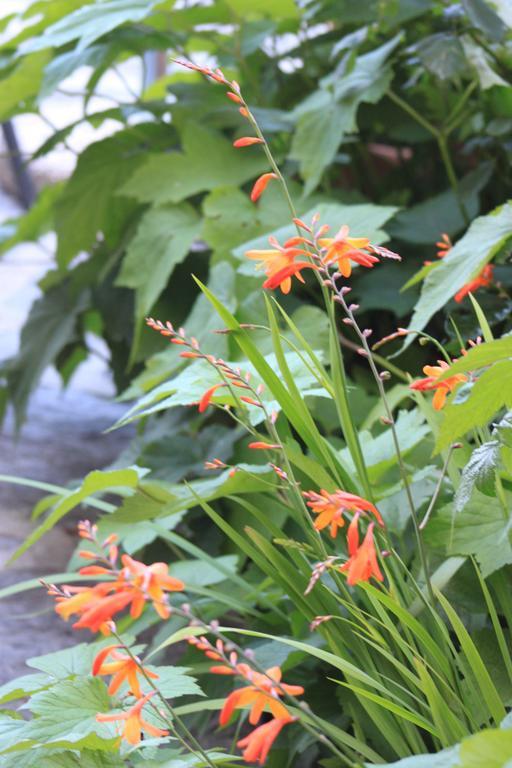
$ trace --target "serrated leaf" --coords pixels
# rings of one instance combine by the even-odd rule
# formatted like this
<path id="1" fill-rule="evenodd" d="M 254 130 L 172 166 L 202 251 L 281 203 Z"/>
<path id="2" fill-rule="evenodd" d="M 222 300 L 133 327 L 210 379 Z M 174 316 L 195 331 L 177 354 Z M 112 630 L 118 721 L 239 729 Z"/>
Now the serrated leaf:
<path id="1" fill-rule="evenodd" d="M 25 416 L 28 399 L 45 369 L 57 356 L 67 344 L 75 338 L 75 326 L 77 318 L 87 305 L 88 299 L 85 294 L 75 296 L 67 283 L 61 283 L 48 291 L 32 305 L 28 318 L 22 330 L 20 346 L 16 357 L 4 363 L 4 373 L 6 373 L 11 399 L 15 409 L 17 429 L 21 426 Z"/>
<path id="2" fill-rule="evenodd" d="M 0 107 L 0 120 L 5 121 L 15 114 L 29 111 L 32 101 L 38 92 L 43 75 L 43 70 L 50 57 L 46 51 L 36 54 L 25 56 L 17 62 L 13 68 L 0 81 L 1 98 Z"/>
<path id="3" fill-rule="evenodd" d="M 198 123 L 188 123 L 184 128 L 182 134 L 183 151 L 151 155 L 126 183 L 120 187 L 119 194 L 134 198 L 141 202 L 149 202 L 159 205 L 170 202 L 178 203 L 196 193 L 214 189 L 220 186 L 238 186 L 253 178 L 267 168 L 267 163 L 259 152 L 249 151 L 239 155 L 227 139 Z"/>
<path id="4" fill-rule="evenodd" d="M 458 396 L 443 409 L 443 416 L 436 445 L 436 450 L 440 451 L 447 447 L 450 443 L 467 433 L 474 428 L 486 425 L 499 412 L 502 407 L 512 407 L 512 360 L 507 360 L 496 363 L 484 372 L 472 386 L 468 397 L 462 402 L 458 401 Z"/>
<path id="5" fill-rule="evenodd" d="M 473 25 L 481 31 L 492 41 L 500 41 L 506 33 L 507 29 L 499 15 L 490 7 L 489 3 L 484 0 L 462 0 L 462 5 Z"/>
<path id="6" fill-rule="evenodd" d="M 54 205 L 62 193 L 63 183 L 57 183 L 43 188 L 32 206 L 23 216 L 9 220 L 1 226 L 11 225 L 12 229 L 7 238 L 0 240 L 0 253 L 5 252 L 20 243 L 37 241 L 41 236 L 52 229 L 54 225 L 53 214 Z"/>
<path id="7" fill-rule="evenodd" d="M 422 330 L 436 311 L 444 307 L 457 291 L 471 279 L 476 276 L 501 248 L 512 235 L 512 203 L 505 203 L 488 215 L 479 217 L 473 221 L 465 235 L 459 240 L 435 269 L 428 274 L 424 282 L 420 298 L 417 304 L 409 328 L 416 330 Z M 409 335 L 406 339 L 404 348 L 411 343 L 413 336 Z"/>
<path id="8" fill-rule="evenodd" d="M 57 259 L 60 266 L 64 268 L 76 254 L 82 251 L 89 251 L 96 242 L 99 235 L 109 235 L 117 241 L 125 222 L 125 214 L 134 207 L 129 201 L 120 199 L 117 195 L 120 186 L 126 181 L 148 154 L 140 151 L 144 143 L 144 129 L 138 125 L 89 146 L 81 153 L 74 171 L 56 208 L 56 230 L 58 238 Z"/>
<path id="9" fill-rule="evenodd" d="M 200 218 L 192 206 L 184 204 L 151 208 L 142 216 L 135 234 L 130 242 L 115 285 L 131 288 L 135 291 L 135 316 L 136 330 L 131 354 L 135 352 L 140 332 L 140 323 L 147 316 L 157 299 L 166 287 L 175 267 L 185 259 L 192 244 L 199 234 Z"/>
<path id="10" fill-rule="evenodd" d="M 510 85 L 499 75 L 494 70 L 491 65 L 489 57 L 484 49 L 468 36 L 462 37 L 462 43 L 466 57 L 474 68 L 480 83 L 480 87 L 484 90 L 497 86 L 502 86 L 509 87 Z"/>
<path id="11" fill-rule="evenodd" d="M 108 0 L 103 2 L 84 5 L 46 28 L 43 34 L 25 42 L 20 45 L 20 52 L 26 53 L 47 48 L 57 48 L 77 40 L 76 51 L 81 51 L 85 49 L 95 41 L 123 24 L 130 22 L 139 22 L 150 14 L 157 0 Z"/>
<path id="12" fill-rule="evenodd" d="M 48 690 L 35 694 L 29 702 L 34 718 L 26 723 L 21 735 L 21 740 L 27 740 L 45 745 L 60 745 L 105 750 L 112 750 L 115 743 L 115 725 L 97 722 L 96 714 L 108 711 L 112 705 L 104 681 L 98 678 L 77 678 L 58 682 Z"/>
<path id="13" fill-rule="evenodd" d="M 484 493 L 491 495 L 494 489 L 494 484 L 495 472 L 499 462 L 499 442 L 496 440 L 487 442 L 475 449 L 472 453 L 470 459 L 462 471 L 460 484 L 457 490 L 454 503 L 454 509 L 456 513 L 461 512 L 470 499 L 475 486 Z"/>
<path id="14" fill-rule="evenodd" d="M 464 50 L 461 44 L 459 37 L 453 34 L 443 32 L 434 34 L 424 38 L 418 44 L 415 50 L 420 60 L 427 70 L 442 80 L 450 80 L 460 75 L 464 72 L 466 65 Z"/>
<path id="15" fill-rule="evenodd" d="M 498 339 L 479 344 L 466 351 L 464 355 L 450 365 L 449 369 L 439 378 L 442 380 L 459 373 L 469 373 L 488 366 L 494 363 L 512 358 L 512 336 L 508 335 Z"/>
<path id="16" fill-rule="evenodd" d="M 41 524 L 33 531 L 11 557 L 8 562 L 13 562 L 18 558 L 43 536 L 56 525 L 58 521 L 90 496 L 100 492 L 110 491 L 114 492 L 120 488 L 127 489 L 132 489 L 136 487 L 139 481 L 139 472 L 133 468 L 108 471 L 93 471 L 85 477 L 80 487 L 64 495 Z"/>
<path id="17" fill-rule="evenodd" d="M 512 563 L 512 551 L 507 522 L 504 518 L 504 512 L 497 498 L 485 496 L 476 491 L 461 513 L 455 515 L 451 505 L 444 506 L 430 521 L 424 532 L 427 543 L 441 549 L 450 555 L 458 555 L 475 556 L 480 566 L 484 578 L 505 565 Z"/>
<path id="18" fill-rule="evenodd" d="M 19 677 L 6 683 L 0 687 L 0 704 L 4 704 L 10 701 L 22 698 L 46 687 L 52 683 L 52 679 L 47 675 L 42 673 L 35 673 Z"/>

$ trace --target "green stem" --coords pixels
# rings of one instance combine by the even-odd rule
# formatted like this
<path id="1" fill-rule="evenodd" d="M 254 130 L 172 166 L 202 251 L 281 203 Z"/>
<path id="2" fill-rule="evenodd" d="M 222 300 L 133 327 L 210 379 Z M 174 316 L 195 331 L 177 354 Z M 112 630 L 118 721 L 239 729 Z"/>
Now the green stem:
<path id="1" fill-rule="evenodd" d="M 147 674 L 141 662 L 132 652 L 115 630 L 111 630 L 112 634 L 134 662 L 149 685 L 153 689 L 164 706 L 170 714 L 171 720 L 166 719 L 170 726 L 176 737 L 180 742 L 189 752 L 197 757 L 200 756 L 205 763 L 211 768 L 215 768 L 215 764 L 211 760 L 200 744 L 165 698 L 153 681 Z M 192 747 L 186 742 L 183 736 L 178 732 L 177 725 L 179 726 L 192 745 Z"/>
<path id="2" fill-rule="evenodd" d="M 458 203 L 459 208 L 464 219 L 466 226 L 468 226 L 470 222 L 470 218 L 461 193 L 448 148 L 446 137 L 445 133 L 439 133 L 437 137 L 437 141 L 442 160 L 451 186 Z"/>

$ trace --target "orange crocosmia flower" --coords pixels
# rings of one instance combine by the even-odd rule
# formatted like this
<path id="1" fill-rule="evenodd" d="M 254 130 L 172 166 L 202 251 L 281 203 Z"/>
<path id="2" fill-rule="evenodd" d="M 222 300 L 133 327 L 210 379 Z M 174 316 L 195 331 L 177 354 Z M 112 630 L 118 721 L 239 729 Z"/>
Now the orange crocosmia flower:
<path id="1" fill-rule="evenodd" d="M 374 523 L 370 524 L 362 544 L 359 547 L 359 532 L 358 528 L 359 518 L 359 512 L 357 512 L 350 524 L 347 535 L 349 560 L 339 568 L 343 572 L 347 571 L 347 583 L 352 586 L 361 581 L 368 581 L 373 576 L 379 581 L 383 581 L 383 577 L 378 564 L 373 533 Z"/>
<path id="2" fill-rule="evenodd" d="M 128 656 L 117 652 L 121 645 L 110 645 L 101 650 L 97 655 L 94 660 L 92 668 L 92 676 L 112 675 L 112 679 L 108 688 L 108 693 L 113 696 L 125 681 L 129 684 L 130 690 L 136 698 L 142 698 L 142 693 L 137 675 L 141 672 L 140 663 Z M 158 679 L 158 675 L 150 670 L 143 668 L 146 675 L 154 679 Z M 111 661 L 105 661 L 110 655 Z"/>
<path id="3" fill-rule="evenodd" d="M 305 691 L 302 687 L 280 683 L 282 674 L 280 667 L 276 666 L 266 670 L 266 674 L 258 673 L 248 668 L 246 678 L 253 684 L 233 691 L 227 698 L 221 711 L 219 721 L 221 726 L 227 725 L 233 712 L 237 709 L 243 708 L 247 706 L 251 707 L 249 721 L 252 725 L 256 725 L 260 719 L 262 713 L 266 708 L 277 718 L 285 718 L 289 717 L 287 709 L 279 700 L 283 690 L 290 695 L 300 695 Z"/>
<path id="4" fill-rule="evenodd" d="M 297 272 L 297 277 L 302 283 L 304 281 L 300 274 L 300 270 L 304 266 L 299 266 L 298 271 L 294 268 L 298 265 L 306 264 L 310 266 L 309 262 L 295 262 L 295 257 L 301 255 L 307 255 L 307 251 L 299 248 L 281 246 L 275 238 L 272 237 L 268 240 L 273 249 L 259 250 L 250 250 L 245 253 L 245 257 L 261 262 L 257 265 L 257 269 L 263 269 L 269 280 L 265 283 L 265 287 L 270 287 L 266 284 L 272 279 L 272 288 L 280 287 L 282 292 L 286 294 L 290 292 L 291 286 L 291 275 Z M 291 268 L 290 272 L 286 271 Z"/>
<path id="5" fill-rule="evenodd" d="M 227 385 L 223 383 L 218 383 L 209 388 L 202 396 L 199 402 L 198 409 L 201 414 L 207 409 L 210 404 L 212 398 L 216 391 L 220 388 Z"/>
<path id="6" fill-rule="evenodd" d="M 285 718 L 274 718 L 268 722 L 258 727 L 244 738 L 237 742 L 237 746 L 243 750 L 243 757 L 244 761 L 249 763 L 256 762 L 260 765 L 263 765 L 274 742 L 284 726 L 295 719 L 289 716 Z"/>
<path id="7" fill-rule="evenodd" d="M 101 713 L 96 715 L 97 722 L 109 722 L 124 721 L 125 723 L 121 734 L 123 739 L 133 746 L 137 746 L 141 741 L 141 731 L 147 732 L 151 736 L 156 738 L 167 736 L 169 731 L 155 727 L 143 719 L 142 714 L 143 707 L 156 692 L 153 691 L 148 694 L 140 698 L 130 709 L 123 713 L 103 714 Z"/>
<path id="8" fill-rule="evenodd" d="M 135 595 L 133 589 L 126 589 L 103 597 L 93 602 L 82 612 L 79 620 L 73 624 L 73 629 L 82 629 L 87 628 L 94 632 L 103 631 L 101 632 L 108 633 L 107 623 L 112 620 L 114 615 L 128 606 L 134 599 Z"/>
<path id="9" fill-rule="evenodd" d="M 378 256 L 360 250 L 370 247 L 370 241 L 366 238 L 348 238 L 349 229 L 347 225 L 343 225 L 334 238 L 321 238 L 317 241 L 322 249 L 326 249 L 326 253 L 323 259 L 323 264 L 329 264 L 337 260 L 339 272 L 345 277 L 350 277 L 352 269 L 351 261 L 363 266 L 370 268 L 379 261 Z"/>
<path id="10" fill-rule="evenodd" d="M 243 137 L 234 141 L 233 146 L 236 148 L 241 148 L 252 145 L 265 143 L 263 139 L 256 137 Z"/>
<path id="11" fill-rule="evenodd" d="M 381 526 L 384 526 L 384 522 L 377 508 L 370 502 L 356 495 L 345 492 L 340 490 L 330 493 L 325 490 L 321 489 L 320 493 L 312 492 L 304 492 L 303 495 L 308 499 L 307 504 L 314 513 L 318 515 L 314 523 L 314 527 L 319 531 L 329 527 L 331 537 L 335 538 L 339 528 L 344 526 L 344 512 L 349 511 L 367 511 L 373 513 Z"/>
<path id="12" fill-rule="evenodd" d="M 265 190 L 269 182 L 273 179 L 277 179 L 278 177 L 275 173 L 271 172 L 261 175 L 255 182 L 250 195 L 251 202 L 256 202 Z"/>
<path id="13" fill-rule="evenodd" d="M 462 383 L 468 380 L 466 375 L 462 374 L 456 374 L 441 381 L 437 381 L 449 368 L 447 361 L 438 361 L 438 366 L 424 366 L 423 371 L 427 377 L 414 382 L 409 385 L 411 390 L 422 391 L 436 390 L 434 396 L 432 403 L 435 410 L 441 410 L 444 406 L 446 401 L 447 395 L 453 391 Z"/>
<path id="14" fill-rule="evenodd" d="M 170 616 L 171 610 L 164 592 L 173 591 L 181 591 L 186 588 L 184 582 L 169 575 L 168 565 L 162 562 L 158 562 L 148 566 L 124 554 L 121 559 L 124 567 L 122 573 L 124 578 L 130 582 L 136 592 L 135 596 L 132 600 L 130 615 L 134 618 L 138 618 L 141 614 L 147 597 L 152 600 L 153 606 L 160 617 L 166 619 Z"/>
<path id="15" fill-rule="evenodd" d="M 473 293 L 481 287 L 486 287 L 492 284 L 494 267 L 490 263 L 483 268 L 483 269 L 478 276 L 466 284 L 455 294 L 454 299 L 459 304 L 469 293 Z"/>
<path id="16" fill-rule="evenodd" d="M 318 268 L 315 264 L 308 262 L 294 262 L 273 275 L 264 282 L 263 288 L 273 290 L 280 286 L 283 293 L 288 293 L 282 288 L 294 274 L 301 282 L 305 282 L 300 273 L 303 269 L 312 269 L 317 270 Z"/>

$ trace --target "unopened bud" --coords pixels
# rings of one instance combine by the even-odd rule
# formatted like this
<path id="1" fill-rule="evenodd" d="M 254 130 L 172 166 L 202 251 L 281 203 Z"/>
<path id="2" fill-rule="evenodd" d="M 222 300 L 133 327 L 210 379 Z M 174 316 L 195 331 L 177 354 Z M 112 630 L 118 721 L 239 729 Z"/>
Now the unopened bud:
<path id="1" fill-rule="evenodd" d="M 428 344 L 429 343 L 429 339 L 425 337 L 420 337 L 419 340 L 419 344 L 422 346 L 424 346 Z"/>
<path id="2" fill-rule="evenodd" d="M 347 286 L 343 286 L 340 290 L 340 292 L 342 295 L 346 295 L 347 294 L 352 290 L 351 287 Z"/>
<path id="3" fill-rule="evenodd" d="M 347 325 L 352 326 L 353 324 L 353 322 L 351 318 L 343 318 L 342 322 Z"/>
<path id="4" fill-rule="evenodd" d="M 386 381 L 391 379 L 391 373 L 388 371 L 382 371 L 381 373 L 380 371 L 379 377 L 382 381 Z"/>
<path id="5" fill-rule="evenodd" d="M 348 309 L 350 312 L 354 312 L 358 310 L 359 308 L 359 304 L 357 304 L 353 303 L 349 305 Z"/>
<path id="6" fill-rule="evenodd" d="M 324 286 L 330 287 L 332 285 L 332 281 L 329 279 L 325 279 L 322 281 Z"/>
<path id="7" fill-rule="evenodd" d="M 368 355 L 367 351 L 363 348 L 361 347 L 357 349 L 357 353 L 362 356 L 365 357 L 369 356 Z"/>
<path id="8" fill-rule="evenodd" d="M 381 423 L 385 425 L 390 425 L 394 424 L 394 421 L 392 419 L 383 416 L 383 417 L 380 418 Z"/>
<path id="9" fill-rule="evenodd" d="M 245 657 L 253 661 L 255 658 L 255 653 L 253 649 L 248 648 L 244 650 L 244 653 Z"/>
<path id="10" fill-rule="evenodd" d="M 368 329 L 364 329 L 362 333 L 365 338 L 366 338 L 370 337 L 373 332 L 372 330 L 367 328 Z"/>
<path id="11" fill-rule="evenodd" d="M 459 442 L 455 443 L 453 443 L 451 447 L 454 450 L 459 449 L 463 447 L 463 444 Z"/>

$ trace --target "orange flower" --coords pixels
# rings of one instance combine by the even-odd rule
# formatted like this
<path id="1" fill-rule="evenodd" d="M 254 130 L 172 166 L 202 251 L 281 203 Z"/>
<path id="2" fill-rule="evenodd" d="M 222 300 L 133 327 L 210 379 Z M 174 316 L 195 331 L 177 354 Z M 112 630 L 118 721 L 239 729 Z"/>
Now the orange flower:
<path id="1" fill-rule="evenodd" d="M 180 580 L 168 575 L 168 565 L 162 562 L 158 562 L 148 566 L 124 554 L 121 559 L 124 567 L 121 573 L 125 579 L 129 580 L 136 592 L 132 600 L 130 614 L 133 618 L 137 618 L 141 615 L 147 596 L 152 600 L 153 606 L 160 617 L 166 619 L 170 616 L 171 610 L 164 592 L 171 591 L 182 591 L 186 585 Z"/>
<path id="2" fill-rule="evenodd" d="M 366 238 L 348 238 L 349 229 L 347 225 L 343 225 L 334 238 L 321 238 L 317 241 L 322 249 L 327 249 L 323 261 L 324 264 L 329 264 L 337 260 L 339 272 L 345 277 L 350 277 L 352 269 L 351 260 L 363 266 L 370 268 L 380 260 L 375 256 L 360 249 L 367 249 L 370 245 L 370 241 Z"/>
<path id="3" fill-rule="evenodd" d="M 266 670 L 265 674 L 255 672 L 247 668 L 245 677 L 253 684 L 233 691 L 227 698 L 221 712 L 219 721 L 221 726 L 227 725 L 234 711 L 247 706 L 251 706 L 249 721 L 252 725 L 256 725 L 260 719 L 262 713 L 266 708 L 277 718 L 285 718 L 289 717 L 287 709 L 279 700 L 283 690 L 287 693 L 295 696 L 300 695 L 305 691 L 302 687 L 280 683 L 282 674 L 280 667 L 276 666 Z"/>
<path id="4" fill-rule="evenodd" d="M 482 270 L 477 277 L 467 283 L 455 294 L 454 298 L 457 303 L 460 303 L 469 293 L 473 293 L 481 287 L 486 287 L 492 284 L 494 267 L 490 264 L 487 264 Z"/>
<path id="5" fill-rule="evenodd" d="M 135 596 L 132 589 L 128 589 L 117 592 L 94 601 L 82 612 L 79 620 L 73 624 L 73 629 L 82 629 L 87 628 L 94 632 L 102 631 L 105 634 L 109 634 L 108 625 L 114 615 L 128 606 L 134 599 Z"/>
<path id="6" fill-rule="evenodd" d="M 456 389 L 458 385 L 468 380 L 466 375 L 462 374 L 456 374 L 442 381 L 436 380 L 450 368 L 446 361 L 438 361 L 438 366 L 424 366 L 423 371 L 427 377 L 414 382 L 409 385 L 412 390 L 419 391 L 423 391 L 436 390 L 432 403 L 435 410 L 441 410 L 444 406 L 446 401 L 447 395 Z"/>
<path id="7" fill-rule="evenodd" d="M 243 137 L 234 141 L 233 146 L 236 148 L 240 148 L 257 144 L 265 143 L 263 139 L 256 137 Z"/>
<path id="8" fill-rule="evenodd" d="M 92 668 L 92 675 L 112 675 L 112 679 L 108 688 L 108 693 L 113 696 L 126 680 L 129 684 L 131 693 L 137 698 L 142 698 L 142 693 L 137 675 L 141 672 L 140 664 L 130 657 L 119 653 L 117 649 L 123 646 L 118 645 L 111 645 L 102 649 L 97 655 L 94 660 Z M 144 668 L 145 674 L 151 678 L 156 679 L 159 677 L 156 673 Z M 106 660 L 109 655 L 113 661 L 107 662 Z"/>
<path id="9" fill-rule="evenodd" d="M 256 202 L 265 190 L 269 182 L 273 179 L 277 179 L 278 177 L 275 173 L 271 172 L 262 175 L 257 179 L 252 189 L 251 193 L 250 198 L 252 202 Z"/>
<path id="10" fill-rule="evenodd" d="M 359 546 L 359 532 L 358 528 L 359 516 L 359 512 L 356 512 L 348 530 L 347 538 L 349 559 L 345 564 L 340 567 L 340 572 L 348 571 L 348 576 L 347 581 L 350 586 L 354 585 L 361 581 L 368 581 L 373 576 L 379 581 L 383 581 L 383 576 L 378 565 L 374 540 L 373 535 L 374 523 L 370 524 L 361 546 Z"/>
<path id="11" fill-rule="evenodd" d="M 247 258 L 261 262 L 257 265 L 257 269 L 264 269 L 268 279 L 264 284 L 264 287 L 273 289 L 279 286 L 284 294 L 290 293 L 291 287 L 291 277 L 294 273 L 300 281 L 305 282 L 300 274 L 300 270 L 306 266 L 311 267 L 315 266 L 307 262 L 295 262 L 295 257 L 299 255 L 307 255 L 307 251 L 294 247 L 282 247 L 274 237 L 270 237 L 269 242 L 273 247 L 272 249 L 262 250 L 250 250 L 245 253 Z"/>
<path id="12" fill-rule="evenodd" d="M 167 736 L 169 732 L 154 726 L 145 721 L 142 716 L 142 710 L 147 701 L 157 692 L 153 691 L 138 700 L 130 709 L 125 712 L 117 714 L 97 714 L 95 719 L 99 722 L 107 722 L 126 721 L 121 734 L 123 739 L 133 746 L 137 746 L 141 741 L 141 731 L 145 731 L 151 736 L 156 738 Z"/>
<path id="13" fill-rule="evenodd" d="M 384 526 L 384 522 L 376 507 L 370 502 L 356 495 L 339 490 L 333 493 L 329 493 L 325 490 L 321 489 L 320 493 L 312 492 L 304 492 L 303 495 L 308 499 L 307 504 L 314 513 L 318 516 L 314 523 L 314 527 L 319 531 L 324 529 L 329 526 L 331 538 L 335 538 L 339 528 L 344 526 L 344 521 L 343 514 L 347 511 L 365 511 L 372 512 L 381 526 Z"/>
<path id="14" fill-rule="evenodd" d="M 223 383 L 218 383 L 209 388 L 202 396 L 199 402 L 198 409 L 201 414 L 207 409 L 210 404 L 211 400 L 217 389 L 218 389 L 227 385 Z"/>
<path id="15" fill-rule="evenodd" d="M 239 748 L 244 749 L 243 758 L 245 762 L 256 762 L 260 765 L 263 765 L 274 742 L 284 726 L 295 719 L 289 716 L 281 718 L 275 718 L 264 724 L 258 727 L 244 738 L 236 743 Z"/>

